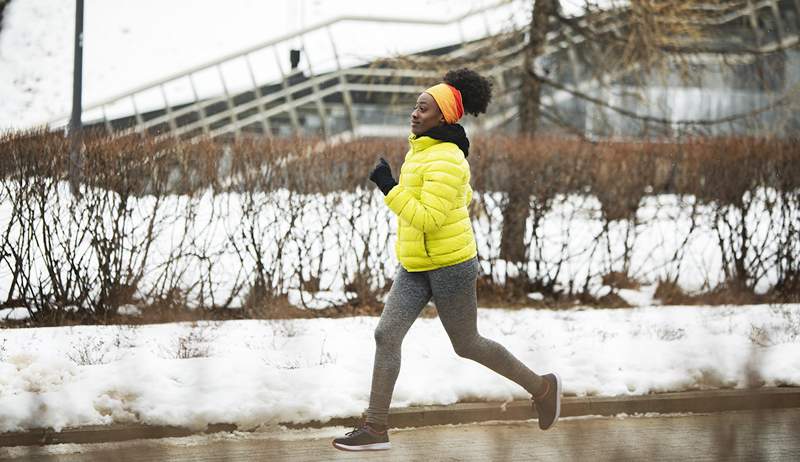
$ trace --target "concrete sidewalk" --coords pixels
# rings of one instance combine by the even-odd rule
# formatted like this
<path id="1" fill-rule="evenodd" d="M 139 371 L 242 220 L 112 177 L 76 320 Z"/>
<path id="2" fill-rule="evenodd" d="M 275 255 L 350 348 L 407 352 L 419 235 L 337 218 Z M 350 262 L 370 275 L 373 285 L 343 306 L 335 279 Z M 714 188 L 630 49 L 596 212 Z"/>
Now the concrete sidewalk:
<path id="1" fill-rule="evenodd" d="M 473 462 L 589 461 L 593 462 L 648 461 L 669 462 L 800 461 L 800 408 L 692 414 L 676 414 L 635 417 L 577 417 L 561 419 L 553 429 L 543 433 L 535 420 L 490 422 L 397 429 L 390 430 L 391 450 L 367 453 L 336 450 L 330 441 L 343 433 L 339 426 L 308 431 L 223 434 L 78 445 L 0 447 L 0 461 L 51 462 L 249 462 L 258 461 L 281 462 L 397 462 L 444 461 Z"/>
<path id="2" fill-rule="evenodd" d="M 706 413 L 738 410 L 800 408 L 800 387 L 744 390 L 723 390 L 668 393 L 638 396 L 598 397 L 565 397 L 562 403 L 562 416 L 608 415 L 656 413 Z M 521 421 L 537 417 L 526 399 L 505 404 L 498 402 L 467 403 L 439 406 L 427 406 L 392 409 L 390 413 L 390 423 L 393 428 L 401 428 L 489 421 L 494 420 Z M 57 433 L 49 429 L 37 429 L 25 432 L 7 433 L 0 434 L 0 446 L 24 446 L 66 443 L 83 444 L 151 438 L 178 437 L 187 436 L 197 433 L 182 427 L 138 425 L 110 425 L 65 429 Z M 359 417 L 339 418 L 324 422 L 312 422 L 301 424 L 284 424 L 290 428 L 319 428 L 329 426 L 355 426 L 360 418 Z M 210 425 L 204 433 L 227 432 L 239 430 L 236 425 L 228 424 Z"/>

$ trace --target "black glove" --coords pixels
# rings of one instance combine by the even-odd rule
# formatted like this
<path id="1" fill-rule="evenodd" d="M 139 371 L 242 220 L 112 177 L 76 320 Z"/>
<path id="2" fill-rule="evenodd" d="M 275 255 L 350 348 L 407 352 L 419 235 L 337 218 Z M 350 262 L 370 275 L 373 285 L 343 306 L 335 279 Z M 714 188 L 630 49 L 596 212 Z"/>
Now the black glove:
<path id="1" fill-rule="evenodd" d="M 388 195 L 392 188 L 397 185 L 397 183 L 392 176 L 391 168 L 387 161 L 382 156 L 380 160 L 373 169 L 370 175 L 369 179 L 376 184 L 384 195 Z"/>

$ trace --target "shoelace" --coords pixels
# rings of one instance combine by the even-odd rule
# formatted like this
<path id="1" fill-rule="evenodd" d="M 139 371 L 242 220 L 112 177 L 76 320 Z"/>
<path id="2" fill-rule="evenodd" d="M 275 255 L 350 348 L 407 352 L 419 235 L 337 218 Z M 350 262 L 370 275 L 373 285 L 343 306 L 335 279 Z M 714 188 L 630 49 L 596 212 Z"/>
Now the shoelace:
<path id="1" fill-rule="evenodd" d="M 346 433 L 345 436 L 352 436 L 360 432 L 361 431 L 366 431 L 365 425 L 364 424 L 360 424 L 362 425 L 357 426 L 351 431 Z"/>
<path id="2" fill-rule="evenodd" d="M 355 427 L 354 429 L 349 432 L 346 433 L 345 436 L 351 436 L 356 434 L 362 431 L 365 432 L 372 434 L 381 434 L 384 432 L 378 431 L 372 428 L 367 428 L 369 427 L 367 423 L 361 423 L 360 425 Z"/>

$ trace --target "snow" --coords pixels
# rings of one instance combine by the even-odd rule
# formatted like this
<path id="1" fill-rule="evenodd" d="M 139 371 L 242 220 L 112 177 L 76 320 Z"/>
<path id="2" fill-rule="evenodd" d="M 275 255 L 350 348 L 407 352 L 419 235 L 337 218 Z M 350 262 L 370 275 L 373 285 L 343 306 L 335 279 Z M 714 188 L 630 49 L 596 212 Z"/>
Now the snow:
<path id="1" fill-rule="evenodd" d="M 643 286 L 637 289 L 618 289 L 618 295 L 631 306 L 648 306 L 658 304 L 658 301 L 653 297 L 657 288 L 657 284 L 651 284 L 649 285 Z"/>
<path id="2" fill-rule="evenodd" d="M 15 431 L 36 427 L 68 427 L 129 422 L 178 425 L 199 429 L 210 423 L 235 423 L 242 429 L 266 428 L 286 421 L 296 423 L 359 415 L 367 406 L 374 350 L 373 332 L 379 318 L 373 316 L 333 319 L 227 321 L 135 326 L 87 326 L 0 330 L 0 431 Z M 539 374 L 554 370 L 563 377 L 565 395 L 586 396 L 638 395 L 672 391 L 759 386 L 800 385 L 800 305 L 759 306 L 689 307 L 676 306 L 589 310 L 478 309 L 478 326 L 481 334 L 499 342 Z M 419 318 L 408 333 L 403 346 L 403 366 L 394 392 L 393 406 L 448 404 L 463 400 L 506 400 L 527 398 L 525 390 L 479 364 L 456 356 L 438 319 Z"/>
<path id="3" fill-rule="evenodd" d="M 142 313 L 139 307 L 131 304 L 125 304 L 127 305 L 120 306 L 117 311 L 120 315 L 127 316 L 140 316 Z"/>
<path id="4" fill-rule="evenodd" d="M 4 309 L 0 309 L 0 320 L 23 320 L 29 318 L 29 311 L 25 308 L 6 308 Z"/>

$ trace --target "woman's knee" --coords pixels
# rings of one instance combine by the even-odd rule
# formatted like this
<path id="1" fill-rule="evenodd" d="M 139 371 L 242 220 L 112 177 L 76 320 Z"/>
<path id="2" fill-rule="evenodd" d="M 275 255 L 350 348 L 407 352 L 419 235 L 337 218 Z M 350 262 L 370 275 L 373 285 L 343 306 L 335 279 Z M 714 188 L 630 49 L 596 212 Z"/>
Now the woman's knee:
<path id="1" fill-rule="evenodd" d="M 376 345 L 381 346 L 385 345 L 389 345 L 396 341 L 393 334 L 392 330 L 386 327 L 379 324 L 374 333 L 374 337 Z"/>
<path id="2" fill-rule="evenodd" d="M 452 344 L 455 352 L 458 356 L 470 359 L 474 359 L 478 356 L 481 349 L 480 342 L 480 338 L 477 337 L 472 339 L 453 341 Z"/>

